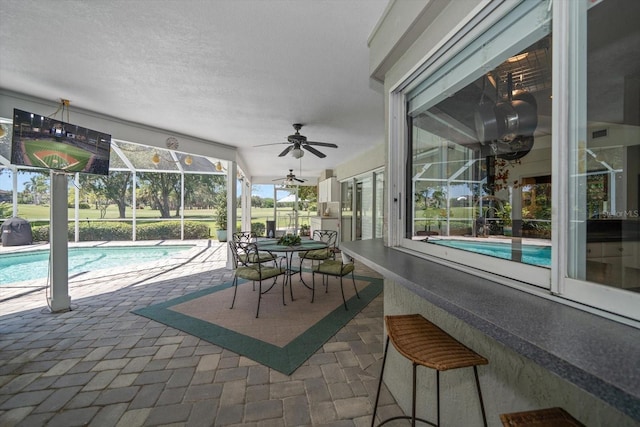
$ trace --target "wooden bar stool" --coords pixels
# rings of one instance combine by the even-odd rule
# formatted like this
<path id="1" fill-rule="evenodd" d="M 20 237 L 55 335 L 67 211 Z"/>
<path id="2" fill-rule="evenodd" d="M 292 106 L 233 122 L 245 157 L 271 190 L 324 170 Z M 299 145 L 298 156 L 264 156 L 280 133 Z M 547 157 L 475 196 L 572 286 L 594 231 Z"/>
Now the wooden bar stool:
<path id="1" fill-rule="evenodd" d="M 488 364 L 487 360 L 462 344 L 441 329 L 418 314 L 409 315 L 391 315 L 385 316 L 385 323 L 387 331 L 387 337 L 371 425 L 373 427 L 375 422 L 375 417 L 379 400 L 385 365 L 390 341 L 399 353 L 412 362 L 413 368 L 412 410 L 411 416 L 398 416 L 382 421 L 379 426 L 396 419 L 410 419 L 415 427 L 416 420 L 437 427 L 440 423 L 440 371 L 469 367 L 473 366 L 484 426 L 487 426 L 486 416 L 480 386 L 477 370 L 477 366 Z M 436 370 L 437 424 L 416 417 L 416 371 L 418 365 L 427 367 Z"/>
<path id="2" fill-rule="evenodd" d="M 527 411 L 505 414 L 501 414 L 500 418 L 504 427 L 583 427 L 585 426 L 570 415 L 570 414 L 560 407 Z"/>

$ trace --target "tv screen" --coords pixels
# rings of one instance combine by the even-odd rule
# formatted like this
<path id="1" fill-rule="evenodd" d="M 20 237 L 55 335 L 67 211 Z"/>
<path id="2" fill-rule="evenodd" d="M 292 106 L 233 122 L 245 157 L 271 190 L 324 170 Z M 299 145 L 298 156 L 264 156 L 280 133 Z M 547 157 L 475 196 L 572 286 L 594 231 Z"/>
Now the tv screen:
<path id="1" fill-rule="evenodd" d="M 71 173 L 76 172 L 101 175 L 108 175 L 111 139 L 111 135 L 25 111 L 14 109 L 13 130 L 11 149 L 11 164 L 58 170 Z"/>

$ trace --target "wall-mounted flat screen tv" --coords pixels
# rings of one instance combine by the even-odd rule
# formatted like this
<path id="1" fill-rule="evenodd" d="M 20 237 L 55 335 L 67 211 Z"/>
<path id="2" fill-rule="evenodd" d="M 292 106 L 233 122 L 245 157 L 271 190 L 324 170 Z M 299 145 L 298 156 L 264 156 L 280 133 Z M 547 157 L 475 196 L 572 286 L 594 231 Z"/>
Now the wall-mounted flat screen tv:
<path id="1" fill-rule="evenodd" d="M 72 173 L 77 172 L 101 175 L 109 175 L 109 166 L 111 135 L 106 133 L 63 122 L 55 119 L 20 110 L 14 109 L 12 142 L 11 147 L 11 164 L 51 169 Z"/>

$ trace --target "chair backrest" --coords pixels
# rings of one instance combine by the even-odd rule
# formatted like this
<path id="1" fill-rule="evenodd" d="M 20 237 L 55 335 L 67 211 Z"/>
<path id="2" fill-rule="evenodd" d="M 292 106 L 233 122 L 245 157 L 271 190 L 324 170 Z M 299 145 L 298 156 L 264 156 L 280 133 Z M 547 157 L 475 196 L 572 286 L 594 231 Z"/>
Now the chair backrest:
<path id="1" fill-rule="evenodd" d="M 238 252 L 239 250 L 237 242 L 234 240 L 230 240 L 228 243 L 233 260 L 234 268 L 238 266 L 240 261 L 239 260 L 239 254 Z"/>
<path id="2" fill-rule="evenodd" d="M 330 246 L 335 246 L 338 239 L 338 232 L 334 230 L 313 230 L 313 240 L 318 240 L 325 243 Z"/>
<path id="3" fill-rule="evenodd" d="M 239 242 L 255 242 L 256 240 L 256 235 L 254 232 L 250 231 L 242 231 L 238 232 L 234 232 L 232 237 L 234 241 Z"/>
<path id="4" fill-rule="evenodd" d="M 256 243 L 236 241 L 231 240 L 229 243 L 235 267 L 249 267 L 258 270 L 262 269 L 261 268 L 260 262 L 254 262 L 253 260 L 259 260 L 259 251 Z"/>
<path id="5" fill-rule="evenodd" d="M 327 243 L 329 248 L 335 248 L 337 241 L 337 231 L 333 230 L 314 230 L 313 236 L 313 240 L 321 241 Z"/>

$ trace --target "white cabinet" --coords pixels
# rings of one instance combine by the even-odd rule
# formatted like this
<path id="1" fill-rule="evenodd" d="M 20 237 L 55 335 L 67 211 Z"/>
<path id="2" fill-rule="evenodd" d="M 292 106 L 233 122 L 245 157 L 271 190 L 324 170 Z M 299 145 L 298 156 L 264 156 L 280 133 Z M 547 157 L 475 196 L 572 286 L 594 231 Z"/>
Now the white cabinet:
<path id="1" fill-rule="evenodd" d="M 622 242 L 593 242 L 587 244 L 587 260 L 627 267 L 640 268 L 640 242 L 624 241 Z"/>
<path id="2" fill-rule="evenodd" d="M 339 202 L 340 200 L 339 191 L 340 187 L 336 177 L 332 177 L 325 180 L 319 182 L 318 202 L 322 203 L 331 202 Z"/>

